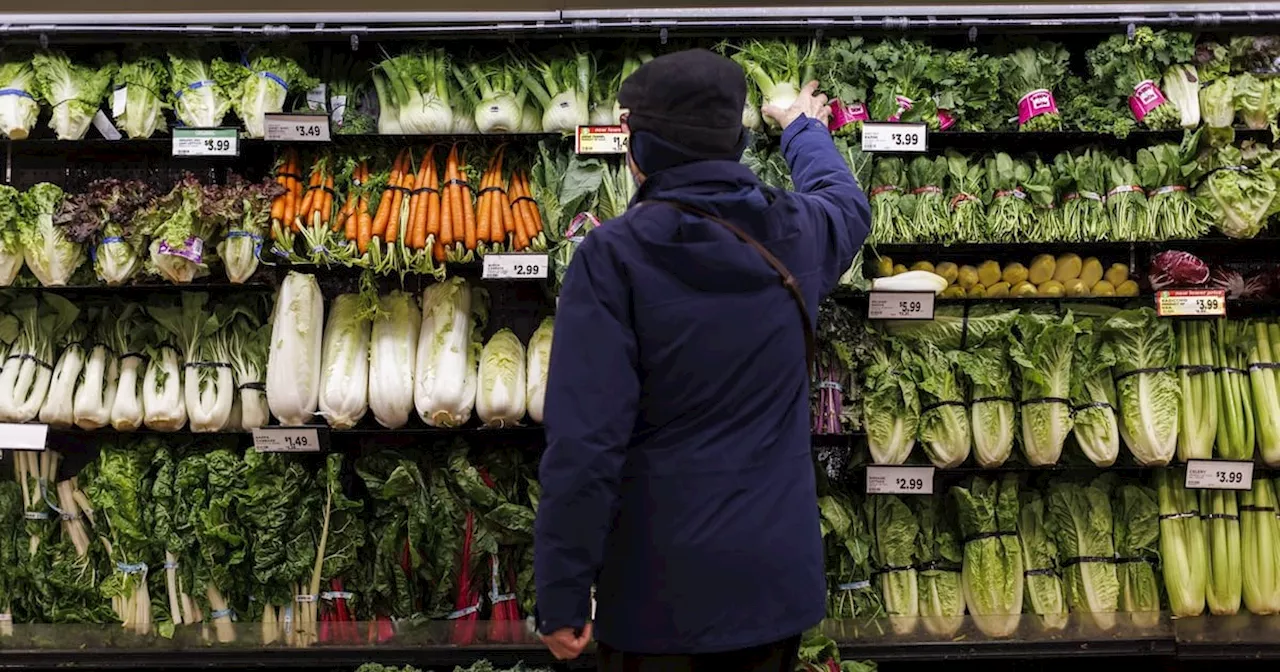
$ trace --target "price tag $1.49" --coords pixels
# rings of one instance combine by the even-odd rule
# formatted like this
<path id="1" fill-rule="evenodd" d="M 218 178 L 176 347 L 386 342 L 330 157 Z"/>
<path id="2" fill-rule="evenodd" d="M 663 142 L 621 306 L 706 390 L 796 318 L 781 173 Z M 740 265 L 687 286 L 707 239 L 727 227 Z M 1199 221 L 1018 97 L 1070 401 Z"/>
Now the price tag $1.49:
<path id="1" fill-rule="evenodd" d="M 933 494 L 935 468 L 931 466 L 870 465 L 866 471 L 866 494 L 905 494 L 928 495 Z"/>
<path id="2" fill-rule="evenodd" d="M 1203 460 L 1188 460 L 1184 487 L 1191 489 L 1248 490 L 1252 489 L 1252 482 L 1254 463 L 1249 461 Z"/>
<path id="3" fill-rule="evenodd" d="M 517 253 L 515 254 L 490 254 L 485 256 L 481 276 L 485 279 L 540 279 L 548 277 L 548 254 Z"/>
<path id="4" fill-rule="evenodd" d="M 257 452 L 319 452 L 321 448 L 318 431 L 314 428 L 261 428 L 253 430 L 254 447 Z"/>

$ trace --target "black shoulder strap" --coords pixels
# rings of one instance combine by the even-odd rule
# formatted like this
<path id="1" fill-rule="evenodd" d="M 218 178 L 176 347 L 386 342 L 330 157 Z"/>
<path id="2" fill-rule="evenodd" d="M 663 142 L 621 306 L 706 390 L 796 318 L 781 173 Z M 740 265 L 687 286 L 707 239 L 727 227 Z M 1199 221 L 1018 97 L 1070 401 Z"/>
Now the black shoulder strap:
<path id="1" fill-rule="evenodd" d="M 798 281 L 785 265 L 762 244 L 738 226 L 727 220 L 690 205 L 678 201 L 651 199 L 636 204 L 641 206 L 651 203 L 664 204 L 687 213 L 715 222 L 731 232 L 734 236 L 754 249 L 774 270 L 779 276 L 783 285 L 790 293 L 798 306 L 805 339 L 806 362 L 811 370 L 815 356 L 815 333 L 810 321 L 806 303 Z"/>

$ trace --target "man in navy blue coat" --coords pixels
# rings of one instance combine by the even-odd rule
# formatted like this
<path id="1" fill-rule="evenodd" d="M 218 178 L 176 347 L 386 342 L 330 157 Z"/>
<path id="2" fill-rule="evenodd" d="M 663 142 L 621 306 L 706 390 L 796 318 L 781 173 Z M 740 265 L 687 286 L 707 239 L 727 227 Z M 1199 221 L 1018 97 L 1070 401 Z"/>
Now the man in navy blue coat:
<path id="1" fill-rule="evenodd" d="M 809 384 L 803 327 L 796 300 L 761 254 L 717 222 L 660 201 L 675 202 L 730 221 L 762 244 L 798 279 L 811 326 L 820 300 L 834 288 L 869 233 L 869 205 L 828 134 L 826 100 L 811 82 L 788 110 L 765 107 L 764 115 L 782 128 L 781 146 L 795 182 L 795 193 L 766 188 L 740 160 L 749 136 L 741 122 L 747 87 L 739 65 L 710 51 L 694 50 L 658 57 L 627 78 L 618 96 L 631 134 L 628 163 L 639 186 L 632 208 L 589 234 L 572 259 L 560 295 L 545 404 L 547 447 L 539 469 L 542 491 L 534 541 L 538 631 L 558 659 L 576 658 L 592 638 L 591 587 L 596 585 L 598 604 L 594 625 L 602 670 L 691 670 L 791 672 L 801 633 L 824 618 L 826 589 L 810 438 Z"/>

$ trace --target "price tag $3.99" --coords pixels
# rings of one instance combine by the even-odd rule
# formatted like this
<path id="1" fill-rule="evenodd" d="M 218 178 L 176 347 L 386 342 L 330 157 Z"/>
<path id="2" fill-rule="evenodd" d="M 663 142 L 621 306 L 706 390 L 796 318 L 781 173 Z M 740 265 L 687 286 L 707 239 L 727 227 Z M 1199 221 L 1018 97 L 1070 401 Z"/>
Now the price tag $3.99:
<path id="1" fill-rule="evenodd" d="M 1184 487 L 1191 489 L 1248 490 L 1252 489 L 1252 482 L 1254 463 L 1246 461 L 1207 460 L 1188 460 Z"/>
<path id="2" fill-rule="evenodd" d="M 868 152 L 927 152 L 927 126 L 922 123 L 882 123 L 864 122 L 862 133 L 862 150 Z"/>

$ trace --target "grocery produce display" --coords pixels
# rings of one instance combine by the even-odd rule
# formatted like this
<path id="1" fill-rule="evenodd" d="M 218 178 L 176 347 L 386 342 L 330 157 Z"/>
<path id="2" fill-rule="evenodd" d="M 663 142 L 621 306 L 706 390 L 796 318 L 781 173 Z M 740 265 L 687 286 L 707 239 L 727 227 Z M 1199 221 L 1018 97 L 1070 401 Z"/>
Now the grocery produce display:
<path id="1" fill-rule="evenodd" d="M 19 666 L 194 665 L 359 668 L 359 672 L 560 672 L 533 630 L 532 537 L 543 409 L 559 286 L 586 236 L 627 210 L 638 188 L 622 157 L 575 151 L 578 127 L 619 125 L 621 81 L 653 57 L 684 47 L 707 46 L 739 62 L 748 78 L 746 163 L 769 187 L 792 188 L 777 129 L 759 115 L 761 105 L 787 106 L 810 79 L 830 97 L 834 142 L 869 197 L 872 236 L 818 313 L 811 422 L 828 584 L 827 621 L 804 636 L 798 670 L 870 672 L 898 661 L 1190 653 L 1230 641 L 1264 657 L 1280 657 L 1267 616 L 1280 613 L 1276 499 L 1280 484 L 1280 242 L 1270 224 L 1280 210 L 1280 39 L 1262 22 L 1179 28 L 1165 23 L 962 33 L 799 27 L 784 36 L 751 28 L 620 30 L 576 25 L 550 40 L 456 30 L 270 39 L 148 41 L 146 48 L 71 37 L 10 45 L 0 57 L 0 133 L 8 151 L 0 202 L 0 451 L 0 588 L 0 661 Z M 921 151 L 864 151 L 861 132 L 869 122 L 924 124 Z M 870 319 L 871 292 L 933 293 L 932 319 Z M 1162 317 L 1160 292 L 1221 290 L 1226 315 Z M 235 128 L 235 151 L 192 156 L 176 151 L 182 131 Z M 874 468 L 926 468 L 918 494 L 869 494 Z M 319 453 L 261 452 L 253 431 L 315 431 Z M 279 120 L 327 118 L 329 139 L 273 136 Z M 1230 466 L 1233 489 L 1193 488 L 1195 460 Z M 44 450 L 9 450 L 10 431 L 47 427 Z M 530 277 L 492 278 L 490 263 L 517 256 Z"/>

